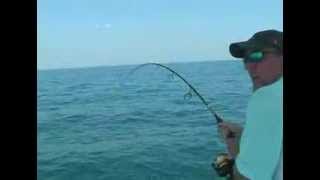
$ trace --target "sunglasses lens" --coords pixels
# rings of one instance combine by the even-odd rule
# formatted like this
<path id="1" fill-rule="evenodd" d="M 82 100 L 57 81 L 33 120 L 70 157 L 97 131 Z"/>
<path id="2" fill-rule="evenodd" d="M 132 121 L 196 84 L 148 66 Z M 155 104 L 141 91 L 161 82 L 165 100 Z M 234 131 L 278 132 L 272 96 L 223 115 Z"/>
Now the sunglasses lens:
<path id="1" fill-rule="evenodd" d="M 263 58 L 263 53 L 259 51 L 258 52 L 254 52 L 248 55 L 247 60 L 247 62 L 258 62 L 262 60 Z"/>

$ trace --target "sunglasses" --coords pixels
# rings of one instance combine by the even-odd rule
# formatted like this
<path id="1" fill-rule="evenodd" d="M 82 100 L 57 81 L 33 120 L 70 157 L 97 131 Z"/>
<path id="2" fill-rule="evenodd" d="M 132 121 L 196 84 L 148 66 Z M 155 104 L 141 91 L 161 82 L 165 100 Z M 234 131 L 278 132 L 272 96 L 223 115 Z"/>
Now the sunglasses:
<path id="1" fill-rule="evenodd" d="M 262 61 L 263 61 L 263 58 L 264 60 L 266 54 L 271 53 L 278 52 L 275 50 L 262 50 L 258 51 L 254 51 L 247 54 L 244 58 L 244 63 L 258 63 Z"/>

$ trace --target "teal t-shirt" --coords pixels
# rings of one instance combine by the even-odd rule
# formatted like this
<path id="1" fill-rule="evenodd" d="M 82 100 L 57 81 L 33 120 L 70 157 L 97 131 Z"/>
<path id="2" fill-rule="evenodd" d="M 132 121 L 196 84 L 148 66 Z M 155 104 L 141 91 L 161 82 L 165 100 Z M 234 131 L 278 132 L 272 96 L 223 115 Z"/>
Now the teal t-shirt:
<path id="1" fill-rule="evenodd" d="M 283 81 L 282 78 L 272 84 L 261 88 L 253 93 L 248 105 L 246 117 L 246 122 L 240 143 L 240 151 L 236 159 L 236 165 L 240 173 L 252 180 L 270 180 L 272 179 L 277 168 L 281 152 L 283 135 Z"/>

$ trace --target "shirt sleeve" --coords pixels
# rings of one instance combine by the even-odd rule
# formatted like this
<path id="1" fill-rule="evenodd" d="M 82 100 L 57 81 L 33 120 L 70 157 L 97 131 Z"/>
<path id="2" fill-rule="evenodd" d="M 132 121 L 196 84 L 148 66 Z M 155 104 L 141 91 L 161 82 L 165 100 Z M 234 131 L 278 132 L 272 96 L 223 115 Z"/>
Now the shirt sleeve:
<path id="1" fill-rule="evenodd" d="M 253 95 L 248 105 L 246 125 L 241 138 L 239 155 L 236 159 L 236 165 L 240 173 L 252 180 L 271 180 L 277 166 L 281 150 L 282 142 L 282 114 L 283 108 L 282 101 L 282 97 L 276 96 L 267 91 L 261 91 Z"/>

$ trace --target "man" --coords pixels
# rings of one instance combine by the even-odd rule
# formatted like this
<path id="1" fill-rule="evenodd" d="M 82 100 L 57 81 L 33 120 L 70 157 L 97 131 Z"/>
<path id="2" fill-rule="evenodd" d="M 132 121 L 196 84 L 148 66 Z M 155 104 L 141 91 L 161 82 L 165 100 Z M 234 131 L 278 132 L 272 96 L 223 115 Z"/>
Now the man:
<path id="1" fill-rule="evenodd" d="M 222 133 L 228 147 L 229 154 L 235 161 L 232 170 L 232 178 L 236 180 L 240 179 L 261 180 L 282 180 L 282 154 L 283 106 L 282 82 L 283 66 L 282 32 L 274 30 L 265 30 L 257 33 L 247 41 L 230 44 L 230 52 L 233 57 L 242 58 L 245 67 L 250 77 L 253 84 L 253 94 L 248 104 L 246 116 L 246 122 L 244 128 L 235 123 L 225 122 L 219 124 L 219 128 Z M 232 131 L 235 136 L 228 136 Z"/>

